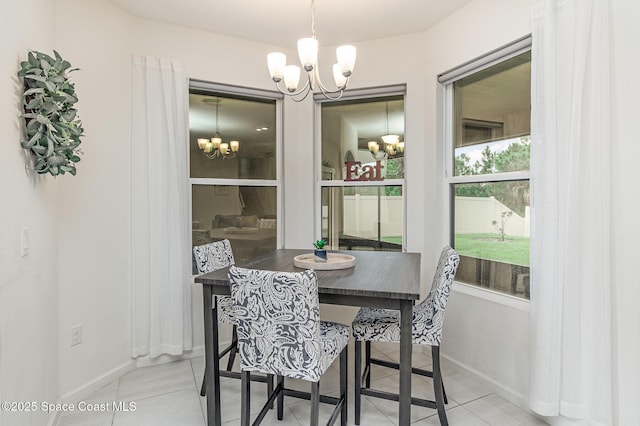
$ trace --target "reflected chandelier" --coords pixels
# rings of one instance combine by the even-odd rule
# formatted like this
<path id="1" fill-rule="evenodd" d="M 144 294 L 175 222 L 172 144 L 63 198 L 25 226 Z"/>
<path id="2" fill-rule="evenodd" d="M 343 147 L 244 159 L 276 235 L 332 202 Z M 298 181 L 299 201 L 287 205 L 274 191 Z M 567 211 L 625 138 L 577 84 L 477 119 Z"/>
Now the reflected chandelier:
<path id="1" fill-rule="evenodd" d="M 385 107 L 386 113 L 386 119 L 385 134 L 381 138 L 384 144 L 384 148 L 381 152 L 379 143 L 376 141 L 368 141 L 368 149 L 376 160 L 383 160 L 393 158 L 399 154 L 404 152 L 404 142 L 400 142 L 400 136 L 398 135 L 389 133 L 389 117 L 388 100 Z"/>
<path id="2" fill-rule="evenodd" d="M 217 98 L 215 99 L 216 109 L 216 129 L 214 137 L 210 139 L 204 138 L 198 138 L 197 140 L 198 148 L 202 150 L 204 155 L 210 159 L 221 158 L 233 158 L 239 150 L 240 141 L 233 140 L 228 143 L 223 143 L 220 135 L 218 131 L 218 114 L 221 100 Z M 204 99 L 203 101 L 205 104 L 213 101 L 209 99 Z"/>
<path id="3" fill-rule="evenodd" d="M 318 46 L 315 29 L 315 0 L 311 0 L 311 23 L 312 37 L 299 39 L 297 43 L 298 55 L 303 68 L 307 74 L 307 82 L 301 89 L 297 90 L 300 78 L 300 67 L 293 65 L 286 65 L 286 55 L 279 52 L 271 52 L 267 57 L 269 73 L 279 92 L 292 97 L 294 101 L 299 102 L 305 99 L 309 93 L 314 90 L 315 83 L 325 98 L 336 100 L 341 98 L 354 68 L 356 57 L 356 48 L 351 45 L 344 45 L 336 48 L 337 63 L 333 65 L 333 75 L 337 90 L 329 90 L 322 84 L 317 68 Z M 286 90 L 282 89 L 279 84 L 283 79 Z"/>

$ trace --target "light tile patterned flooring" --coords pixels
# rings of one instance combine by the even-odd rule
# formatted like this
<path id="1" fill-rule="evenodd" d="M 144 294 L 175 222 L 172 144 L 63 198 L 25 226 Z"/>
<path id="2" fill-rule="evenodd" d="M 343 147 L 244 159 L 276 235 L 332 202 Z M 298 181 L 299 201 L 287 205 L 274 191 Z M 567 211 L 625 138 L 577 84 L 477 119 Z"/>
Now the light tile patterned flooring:
<path id="1" fill-rule="evenodd" d="M 57 426 L 83 425 L 90 426 L 205 426 L 206 400 L 198 396 L 204 368 L 203 357 L 186 360 L 138 369 L 109 384 L 83 401 L 90 403 L 120 401 L 136 403 L 136 411 L 83 412 L 63 414 L 58 420 Z M 451 426 L 485 426 L 546 425 L 541 420 L 491 392 L 480 383 L 444 364 L 443 375 L 449 402 L 446 413 Z M 375 398 L 363 397 L 361 426 L 392 426 L 397 424 L 398 403 Z M 310 402 L 289 397 L 285 399 L 284 421 L 277 421 L 275 410 L 271 410 L 262 424 L 267 425 L 296 426 L 309 424 Z M 240 425 L 240 380 L 221 378 L 223 425 Z M 398 375 L 396 371 L 372 365 L 372 387 L 379 389 L 396 392 L 398 387 Z M 419 426 L 440 425 L 435 410 L 412 406 L 412 423 Z M 321 393 L 336 395 L 339 388 L 339 370 L 336 362 L 323 377 L 321 383 Z M 434 398 L 430 379 L 412 375 L 413 396 Z M 374 357 L 391 360 L 398 360 L 398 344 L 374 344 L 372 353 Z M 256 415 L 266 394 L 266 386 L 261 383 L 252 383 L 252 411 Z M 353 352 L 349 354 L 349 425 L 353 425 Z M 422 347 L 416 346 L 414 350 L 413 367 L 430 367 L 431 357 L 422 353 Z M 309 387 L 305 381 L 287 379 L 287 387 L 308 391 Z M 321 404 L 321 424 L 325 424 L 332 410 L 332 406 Z M 224 359 L 221 365 L 226 366 Z"/>

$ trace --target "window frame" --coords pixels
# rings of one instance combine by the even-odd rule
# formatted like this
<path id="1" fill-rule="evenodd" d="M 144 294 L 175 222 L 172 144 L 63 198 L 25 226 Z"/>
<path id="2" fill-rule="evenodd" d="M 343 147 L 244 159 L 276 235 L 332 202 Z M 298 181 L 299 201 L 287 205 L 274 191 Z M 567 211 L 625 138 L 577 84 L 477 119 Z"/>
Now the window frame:
<path id="1" fill-rule="evenodd" d="M 322 235 L 322 188 L 327 187 L 375 187 L 398 186 L 402 188 L 403 221 L 402 238 L 402 252 L 407 252 L 407 203 L 406 190 L 407 162 L 404 160 L 404 177 L 400 179 L 386 179 L 382 181 L 362 181 L 322 180 L 322 104 L 332 102 L 317 92 L 314 96 L 314 199 L 315 204 L 313 221 L 314 225 L 315 235 Z M 406 97 L 407 93 L 405 84 L 395 85 L 356 89 L 351 89 L 343 94 L 339 101 L 350 100 L 373 100 L 393 96 L 403 96 L 403 116 L 406 142 Z"/>
<path id="2" fill-rule="evenodd" d="M 454 176 L 454 122 L 455 118 L 454 101 L 454 82 L 526 52 L 532 50 L 532 35 L 528 35 L 462 64 L 437 76 L 437 78 L 441 99 L 439 111 L 443 114 L 441 118 L 442 133 L 444 144 L 444 177 L 446 204 L 448 211 L 446 216 L 449 233 L 449 244 L 453 247 L 455 239 L 455 185 L 473 183 L 488 183 L 514 181 L 528 181 L 531 185 L 531 167 L 527 170 L 520 171 L 473 175 L 464 175 Z M 468 283 L 455 281 L 464 288 L 464 293 L 482 297 L 494 301 L 506 302 L 511 305 L 520 309 L 528 309 L 530 300 L 510 294 Z M 533 238 L 533 227 L 529 233 Z"/>
<path id="3" fill-rule="evenodd" d="M 277 225 L 276 240 L 277 248 L 283 248 L 284 230 L 283 175 L 283 95 L 279 92 L 218 83 L 195 79 L 189 79 L 189 90 L 195 89 L 210 92 L 214 94 L 243 96 L 249 98 L 260 98 L 275 101 L 276 113 L 276 179 L 239 179 L 217 178 L 192 178 L 189 173 L 189 217 L 193 217 L 193 202 L 192 195 L 194 186 L 214 186 L 218 185 L 233 186 L 276 187 L 276 207 Z M 191 158 L 189 154 L 187 168 L 191 170 Z M 193 234 L 192 222 L 189 230 Z M 189 136 L 186 143 L 190 143 Z"/>

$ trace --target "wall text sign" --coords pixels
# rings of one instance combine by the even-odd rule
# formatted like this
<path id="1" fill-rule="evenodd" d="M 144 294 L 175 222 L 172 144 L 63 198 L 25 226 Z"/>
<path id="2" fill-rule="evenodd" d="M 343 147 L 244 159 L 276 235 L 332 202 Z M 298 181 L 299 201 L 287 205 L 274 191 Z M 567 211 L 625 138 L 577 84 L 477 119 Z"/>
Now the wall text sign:
<path id="1" fill-rule="evenodd" d="M 361 166 L 361 162 L 357 161 L 351 162 L 345 162 L 346 168 L 346 177 L 345 181 L 383 181 L 382 172 L 383 167 L 380 160 L 377 160 L 375 166 L 369 165 Z"/>

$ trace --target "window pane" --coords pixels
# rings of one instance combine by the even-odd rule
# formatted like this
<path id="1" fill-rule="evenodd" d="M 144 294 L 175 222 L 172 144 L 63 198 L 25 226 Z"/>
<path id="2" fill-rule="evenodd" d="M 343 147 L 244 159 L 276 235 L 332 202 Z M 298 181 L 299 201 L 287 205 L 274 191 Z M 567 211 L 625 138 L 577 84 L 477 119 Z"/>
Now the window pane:
<path id="1" fill-rule="evenodd" d="M 454 185 L 455 235 L 454 247 L 461 257 L 461 262 L 456 276 L 456 280 L 529 299 L 530 223 L 529 202 L 530 190 L 528 180 L 488 183 L 460 184 Z"/>
<path id="2" fill-rule="evenodd" d="M 276 212 L 277 210 L 276 187 L 234 186 L 210 185 L 192 185 L 192 242 L 194 246 L 224 239 L 230 240 L 236 261 L 245 260 L 275 249 L 277 244 Z"/>
<path id="3" fill-rule="evenodd" d="M 334 102 L 321 103 L 322 121 L 322 180 L 353 180 L 362 175 L 362 168 L 366 165 L 375 165 L 376 160 L 381 160 L 380 168 L 376 169 L 376 178 L 404 178 L 404 103 L 403 96 Z M 368 146 L 370 142 L 377 143 L 377 154 L 373 154 Z M 381 137 L 388 135 L 396 135 L 388 145 Z M 352 163 L 350 177 L 347 168 L 347 162 Z M 381 170 L 379 177 L 377 170 Z"/>
<path id="4" fill-rule="evenodd" d="M 276 180 L 276 100 L 249 99 L 201 92 L 191 89 L 189 98 L 190 154 L 190 177 L 195 178 L 261 179 Z M 211 142 L 211 146 L 207 147 L 204 142 L 212 140 L 217 132 L 220 136 L 223 144 L 228 144 L 229 157 L 225 158 L 218 154 L 225 150 L 215 149 L 215 142 Z M 238 152 L 233 154 L 231 141 L 238 141 Z"/>
<path id="5" fill-rule="evenodd" d="M 402 251 L 403 219 L 403 199 L 401 186 L 372 186 L 366 187 L 322 187 L 322 238 L 327 240 L 331 249 L 375 250 L 396 251 Z"/>
<path id="6" fill-rule="evenodd" d="M 530 86 L 531 58 L 530 51 L 522 54 L 454 82 L 454 175 L 484 174 L 514 171 L 529 170 L 530 101 Z"/>

